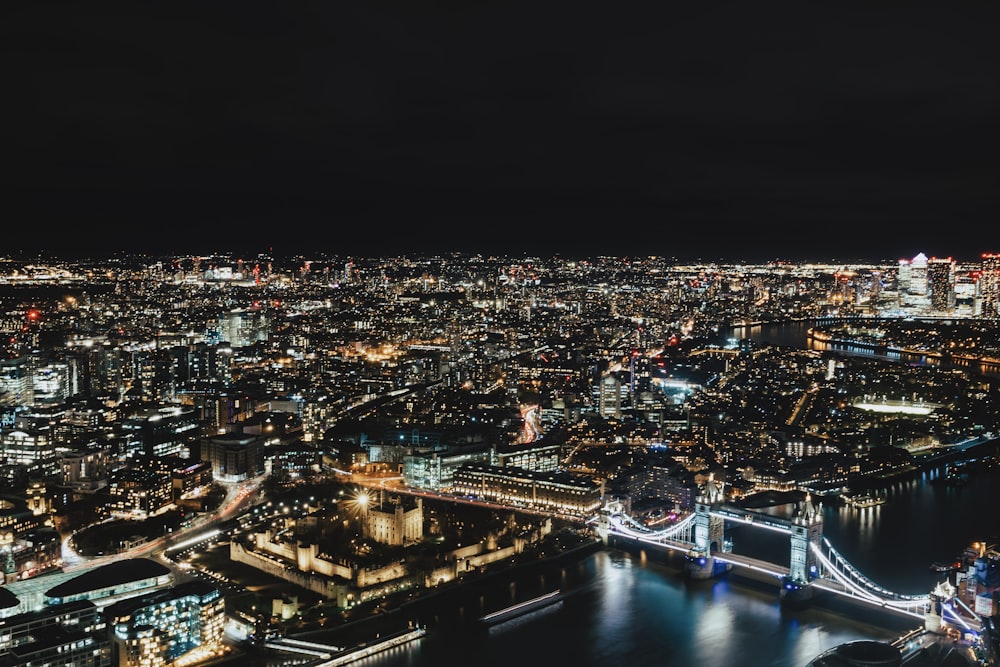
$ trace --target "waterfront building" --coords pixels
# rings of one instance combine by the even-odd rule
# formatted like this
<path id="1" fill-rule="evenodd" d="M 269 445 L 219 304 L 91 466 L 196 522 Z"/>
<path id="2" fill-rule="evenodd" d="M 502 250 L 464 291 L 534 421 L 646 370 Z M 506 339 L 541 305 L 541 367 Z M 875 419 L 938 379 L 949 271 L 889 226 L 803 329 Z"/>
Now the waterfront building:
<path id="1" fill-rule="evenodd" d="M 698 489 L 693 475 L 682 465 L 673 461 L 650 462 L 637 466 L 626 475 L 627 494 L 636 508 L 636 513 L 647 513 L 652 518 L 663 516 L 673 510 L 690 511 L 694 508 L 694 502 Z"/>
<path id="2" fill-rule="evenodd" d="M 965 575 L 964 581 L 966 585 L 968 596 L 974 603 L 976 613 L 982 616 L 997 617 L 1000 609 L 1000 553 L 995 546 L 988 545 L 984 542 L 974 543 L 978 550 L 978 555 L 973 561 Z M 960 576 L 956 585 L 962 585 L 962 577 Z"/>
<path id="3" fill-rule="evenodd" d="M 213 584 L 200 580 L 192 580 L 161 590 L 124 599 L 105 608 L 104 613 L 114 643 L 118 667 L 157 667 L 176 664 L 181 661 L 199 662 L 198 657 L 204 659 L 224 653 L 223 640 L 225 624 L 225 601 L 219 589 Z"/>

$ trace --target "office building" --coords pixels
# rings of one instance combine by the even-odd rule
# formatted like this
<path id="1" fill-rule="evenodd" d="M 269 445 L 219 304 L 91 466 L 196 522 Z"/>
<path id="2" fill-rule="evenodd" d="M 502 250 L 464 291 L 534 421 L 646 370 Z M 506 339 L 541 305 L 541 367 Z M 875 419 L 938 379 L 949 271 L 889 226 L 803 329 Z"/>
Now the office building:
<path id="1" fill-rule="evenodd" d="M 927 265 L 927 276 L 931 310 L 936 314 L 945 314 L 953 310 L 955 306 L 955 262 L 950 258 L 931 258 Z"/>
<path id="2" fill-rule="evenodd" d="M 199 656 L 205 659 L 224 653 L 223 639 L 225 622 L 225 601 L 219 589 L 211 583 L 194 579 L 169 588 L 121 600 L 105 608 L 104 614 L 111 632 L 119 667 L 155 667 L 173 665 L 187 658 L 195 665 Z"/>
<path id="3" fill-rule="evenodd" d="M 75 667 L 111 667 L 113 660 L 112 644 L 107 635 L 105 622 L 94 603 L 85 599 L 18 614 L 0 619 L 0 666 L 26 666 L 71 665 Z"/>
<path id="4" fill-rule="evenodd" d="M 226 482 L 239 482 L 263 474 L 265 470 L 264 446 L 266 438 L 264 435 L 230 432 L 206 438 L 202 445 L 202 459 L 210 462 L 215 479 Z"/>

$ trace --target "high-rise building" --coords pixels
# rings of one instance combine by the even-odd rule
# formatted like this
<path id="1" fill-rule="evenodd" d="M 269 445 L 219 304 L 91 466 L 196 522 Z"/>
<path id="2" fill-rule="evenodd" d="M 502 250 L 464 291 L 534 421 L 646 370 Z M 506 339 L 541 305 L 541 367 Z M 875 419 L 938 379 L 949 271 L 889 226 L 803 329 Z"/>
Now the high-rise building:
<path id="1" fill-rule="evenodd" d="M 928 259 L 924 253 L 919 253 L 910 261 L 909 280 L 908 292 L 912 295 L 923 297 L 928 294 Z"/>
<path id="2" fill-rule="evenodd" d="M 622 393 L 628 386 L 623 387 L 623 383 L 612 373 L 606 373 L 601 379 L 598 388 L 598 397 L 599 411 L 602 417 L 621 419 L 622 397 Z"/>
<path id="3" fill-rule="evenodd" d="M 978 264 L 973 268 L 969 265 L 960 265 L 956 267 L 954 286 L 954 314 L 959 317 L 966 317 L 979 316 L 981 305 L 978 291 L 979 287 L 980 273 Z"/>
<path id="4" fill-rule="evenodd" d="M 906 309 L 924 309 L 930 306 L 930 299 L 928 277 L 928 259 L 924 253 L 919 253 L 910 260 L 900 260 L 897 273 L 898 285 L 899 307 Z"/>
<path id="5" fill-rule="evenodd" d="M 955 305 L 955 261 L 951 258 L 931 258 L 927 265 L 927 279 L 930 297 L 930 304 L 934 311 L 942 314 L 953 309 Z"/>
<path id="6" fill-rule="evenodd" d="M 58 474 L 59 466 L 57 455 L 57 445 L 50 425 L 39 425 L 35 427 L 22 421 L 12 429 L 6 429 L 0 433 L 0 458 L 5 466 L 0 476 L 10 476 L 18 467 L 27 473 L 36 473 L 44 476 Z"/>
<path id="7" fill-rule="evenodd" d="M 16 359 L 0 360 L 0 394 L 6 394 L 7 400 L 19 405 L 34 405 L 33 378 L 26 357 L 21 357 Z"/>
<path id="8" fill-rule="evenodd" d="M 1000 254 L 984 253 L 982 257 L 981 271 L 978 284 L 981 303 L 980 313 L 982 317 L 993 318 L 1000 316 Z"/>

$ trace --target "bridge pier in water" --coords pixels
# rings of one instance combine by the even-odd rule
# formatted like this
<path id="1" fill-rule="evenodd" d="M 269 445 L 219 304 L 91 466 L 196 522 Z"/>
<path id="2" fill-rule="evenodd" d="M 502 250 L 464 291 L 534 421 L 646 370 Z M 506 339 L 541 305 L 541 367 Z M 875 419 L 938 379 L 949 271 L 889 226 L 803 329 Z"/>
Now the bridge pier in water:
<path id="1" fill-rule="evenodd" d="M 789 521 L 779 520 L 786 525 L 790 536 L 790 561 L 788 574 L 781 577 L 780 598 L 783 604 L 794 606 L 808 605 L 815 593 L 811 581 L 821 575 L 817 554 L 821 552 L 823 533 L 823 520 L 821 511 L 812 503 L 811 496 L 807 495 L 798 514 Z M 691 578 L 698 579 L 712 578 L 732 568 L 732 564 L 724 555 L 732 551 L 732 543 L 725 536 L 725 517 L 716 511 L 723 503 L 723 494 L 721 488 L 710 482 L 705 485 L 703 493 L 696 498 L 694 521 L 694 544 L 686 556 L 687 573 Z"/>
<path id="2" fill-rule="evenodd" d="M 723 499 L 722 489 L 710 481 L 704 485 L 704 491 L 696 498 L 694 524 L 694 546 L 685 557 L 688 576 L 697 579 L 708 579 L 731 569 L 731 563 L 717 560 L 714 554 L 719 552 L 726 553 L 731 551 L 732 545 L 724 536 L 724 519 L 711 513 L 712 505 L 720 503 Z"/>
<path id="3" fill-rule="evenodd" d="M 823 531 L 823 522 L 822 513 L 812 504 L 811 496 L 807 494 L 802 511 L 792 519 L 790 538 L 790 561 L 789 574 L 783 578 L 780 594 L 781 602 L 794 606 L 809 604 L 813 596 L 813 588 L 811 581 L 819 575 L 819 566 L 816 555 L 821 546 Z"/>
<path id="4" fill-rule="evenodd" d="M 814 505 L 808 494 L 790 519 L 726 504 L 720 486 L 710 481 L 696 499 L 694 512 L 668 528 L 652 530 L 625 514 L 620 502 L 609 502 L 594 521 L 594 531 L 604 542 L 618 544 L 618 537 L 630 547 L 642 549 L 646 546 L 659 550 L 684 553 L 685 572 L 691 579 L 710 579 L 737 566 L 770 576 L 778 583 L 782 604 L 808 606 L 818 591 L 842 596 L 921 619 L 925 630 L 932 632 L 977 631 L 978 619 L 969 602 L 957 595 L 957 583 L 943 582 L 929 595 L 905 595 L 888 591 L 867 577 L 843 557 L 823 536 L 822 508 Z M 789 567 L 733 552 L 731 542 L 725 535 L 725 521 L 740 522 L 789 535 Z"/>

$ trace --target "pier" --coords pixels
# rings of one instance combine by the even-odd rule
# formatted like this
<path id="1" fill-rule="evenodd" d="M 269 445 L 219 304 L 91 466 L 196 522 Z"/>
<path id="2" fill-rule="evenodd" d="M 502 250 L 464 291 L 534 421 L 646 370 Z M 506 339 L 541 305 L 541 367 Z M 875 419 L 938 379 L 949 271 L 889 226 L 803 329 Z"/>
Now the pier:
<path id="1" fill-rule="evenodd" d="M 283 637 L 266 642 L 265 647 L 274 650 L 308 656 L 318 661 L 308 663 L 313 667 L 339 667 L 421 638 L 427 633 L 425 627 L 411 627 L 371 642 L 366 642 L 350 648 L 341 648 L 331 645 Z"/>

